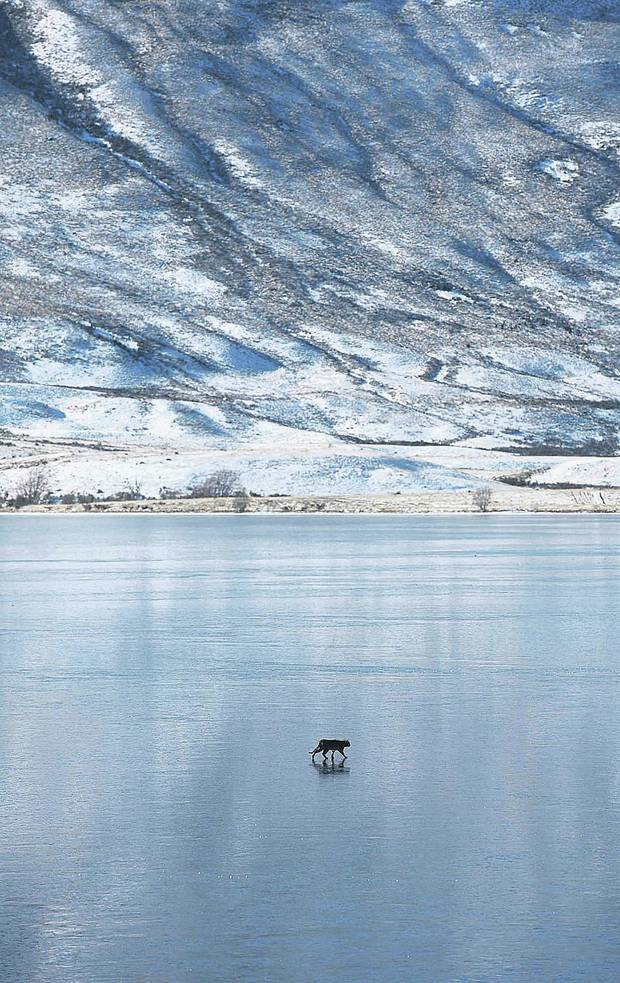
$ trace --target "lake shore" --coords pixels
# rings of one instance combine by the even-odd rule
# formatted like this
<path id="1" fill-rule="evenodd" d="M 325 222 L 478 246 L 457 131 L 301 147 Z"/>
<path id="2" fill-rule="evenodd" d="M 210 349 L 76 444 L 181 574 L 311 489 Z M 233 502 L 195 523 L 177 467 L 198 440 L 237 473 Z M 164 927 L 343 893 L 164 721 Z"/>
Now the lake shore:
<path id="1" fill-rule="evenodd" d="M 64 505 L 60 504 L 32 505 L 17 509 L 3 508 L 0 515 L 29 514 L 128 514 L 139 513 L 162 514 L 211 514 L 234 513 L 258 514 L 311 513 L 334 514 L 450 514 L 481 513 L 471 491 L 422 491 L 405 494 L 345 496 L 253 496 L 246 499 L 224 498 L 151 499 L 122 501 L 96 501 L 92 503 Z M 493 490 L 487 511 L 491 513 L 580 513 L 613 514 L 620 513 L 620 488 L 595 488 L 563 489 L 507 487 Z"/>

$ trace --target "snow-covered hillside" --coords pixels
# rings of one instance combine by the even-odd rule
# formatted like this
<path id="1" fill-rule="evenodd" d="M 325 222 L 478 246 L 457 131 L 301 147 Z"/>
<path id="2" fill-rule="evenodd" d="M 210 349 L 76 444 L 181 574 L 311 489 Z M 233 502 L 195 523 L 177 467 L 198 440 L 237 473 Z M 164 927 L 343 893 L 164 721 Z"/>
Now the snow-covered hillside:
<path id="1" fill-rule="evenodd" d="M 221 461 L 235 464 L 251 487 L 264 491 L 401 490 L 416 487 L 466 487 L 499 474 L 535 473 L 535 480 L 581 482 L 585 473 L 620 482 L 617 454 L 620 419 L 620 6 L 613 0 L 169 0 L 0 0 L 0 274 L 0 431 L 5 465 L 54 457 L 58 485 L 104 484 L 141 473 L 153 492 L 161 484 L 179 484 Z"/>

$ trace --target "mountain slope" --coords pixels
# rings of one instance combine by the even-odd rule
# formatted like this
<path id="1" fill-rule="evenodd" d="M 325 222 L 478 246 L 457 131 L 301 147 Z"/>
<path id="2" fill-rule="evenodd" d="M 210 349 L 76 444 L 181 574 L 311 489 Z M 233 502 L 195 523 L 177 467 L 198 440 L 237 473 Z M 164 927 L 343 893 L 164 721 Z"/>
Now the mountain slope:
<path id="1" fill-rule="evenodd" d="M 0 176 L 0 258 L 4 285 L 0 327 L 1 424 L 12 454 L 73 454 L 88 445 L 122 451 L 125 461 L 158 461 L 148 480 L 159 481 L 167 452 L 236 455 L 251 483 L 286 491 L 295 472 L 295 490 L 322 490 L 325 485 L 408 487 L 419 482 L 470 483 L 478 472 L 539 467 L 548 455 L 616 455 L 620 414 L 619 313 L 620 145 L 619 10 L 614 2 L 440 2 L 260 2 L 4 0 L 0 8 L 0 109 L 5 151 Z M 462 472 L 463 448 L 470 448 L 470 467 Z"/>

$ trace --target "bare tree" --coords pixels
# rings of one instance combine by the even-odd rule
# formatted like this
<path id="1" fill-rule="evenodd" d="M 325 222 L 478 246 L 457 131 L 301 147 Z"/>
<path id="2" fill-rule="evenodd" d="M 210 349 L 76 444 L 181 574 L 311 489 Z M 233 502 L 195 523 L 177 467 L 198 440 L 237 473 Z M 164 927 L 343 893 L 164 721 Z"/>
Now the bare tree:
<path id="1" fill-rule="evenodd" d="M 142 483 L 137 479 L 132 480 L 127 480 L 125 484 L 125 490 L 129 500 L 139 500 L 144 498 L 142 491 Z"/>
<path id="2" fill-rule="evenodd" d="M 182 495 L 182 493 L 175 489 L 171 488 L 167 486 L 161 486 L 159 490 L 159 498 L 162 500 L 172 500 L 180 498 Z"/>
<path id="3" fill-rule="evenodd" d="M 141 483 L 138 479 L 130 480 L 128 479 L 121 489 L 109 495 L 103 500 L 109 502 L 122 502 L 140 500 L 146 498 L 142 492 L 142 487 Z M 95 502 L 95 496 L 90 496 L 90 503 Z"/>
<path id="4" fill-rule="evenodd" d="M 492 494 L 491 490 L 488 486 L 484 486 L 475 490 L 473 494 L 473 503 L 478 510 L 482 512 L 487 512 L 491 506 Z"/>
<path id="5" fill-rule="evenodd" d="M 245 488 L 242 488 L 237 491 L 234 498 L 233 505 L 234 511 L 241 513 L 246 512 L 249 506 L 250 501 L 250 497 Z"/>
<path id="6" fill-rule="evenodd" d="M 16 487 L 12 502 L 13 505 L 18 508 L 26 505 L 39 504 L 45 502 L 49 496 L 50 492 L 48 477 L 45 468 L 41 467 L 36 467 L 29 470 L 25 477 L 20 481 Z"/>
<path id="7" fill-rule="evenodd" d="M 89 492 L 83 491 L 75 491 L 71 492 L 63 493 L 60 497 L 61 504 L 66 505 L 70 505 L 79 504 L 83 505 L 90 504 L 95 501 L 95 495 Z"/>
<path id="8" fill-rule="evenodd" d="M 593 489 L 582 489 L 571 492 L 571 496 L 575 504 L 581 509 L 590 511 L 594 511 L 601 508 L 601 503 L 604 508 L 606 505 L 605 499 L 600 491 L 598 493 Z"/>
<path id="9" fill-rule="evenodd" d="M 198 480 L 188 489 L 189 497 L 196 498 L 212 498 L 233 497 L 245 492 L 240 483 L 238 472 L 222 469 L 204 478 Z"/>

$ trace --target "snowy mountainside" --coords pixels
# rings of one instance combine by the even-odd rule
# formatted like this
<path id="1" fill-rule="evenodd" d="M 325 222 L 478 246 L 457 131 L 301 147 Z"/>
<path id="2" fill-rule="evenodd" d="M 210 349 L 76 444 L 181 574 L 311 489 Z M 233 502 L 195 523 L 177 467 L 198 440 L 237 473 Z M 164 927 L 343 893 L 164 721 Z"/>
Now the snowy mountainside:
<path id="1" fill-rule="evenodd" d="M 219 461 L 234 461 L 250 486 L 262 491 L 403 490 L 412 487 L 465 487 L 505 473 L 557 473 L 578 484 L 585 473 L 616 481 L 620 408 L 620 8 L 611 0 L 317 0 L 313 4 L 278 0 L 4 0 L 0 4 L 0 106 L 3 146 L 0 168 L 0 421 L 6 478 L 13 479 L 17 464 L 50 459 L 59 484 L 112 483 L 127 472 L 142 473 L 150 488 L 182 481 Z"/>

